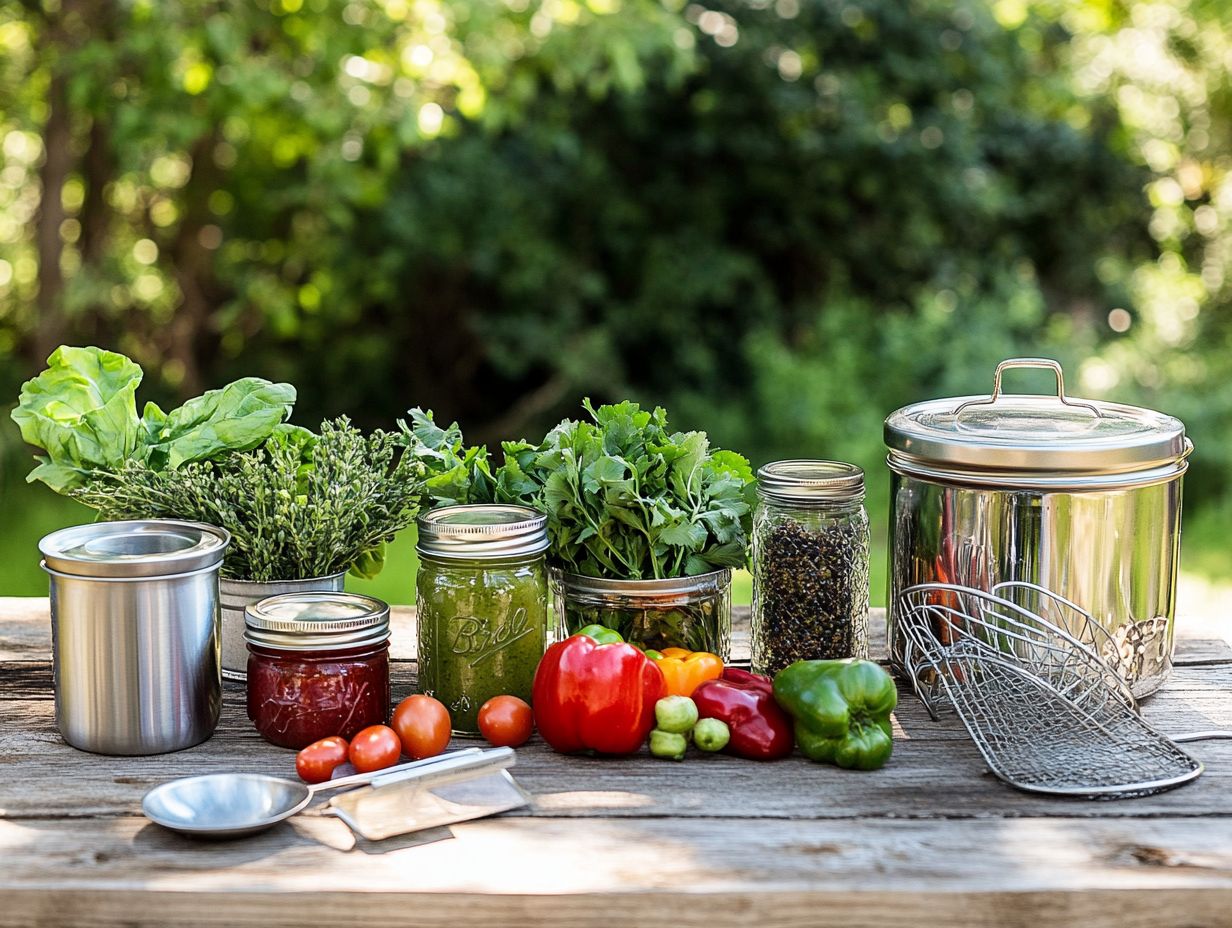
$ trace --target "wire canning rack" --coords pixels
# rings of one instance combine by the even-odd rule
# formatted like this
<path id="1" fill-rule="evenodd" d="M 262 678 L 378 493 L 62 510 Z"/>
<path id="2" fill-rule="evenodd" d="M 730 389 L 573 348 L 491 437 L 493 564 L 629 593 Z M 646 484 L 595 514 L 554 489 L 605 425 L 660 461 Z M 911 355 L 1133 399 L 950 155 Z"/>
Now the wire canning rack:
<path id="1" fill-rule="evenodd" d="M 947 705 L 957 713 L 993 773 L 1018 789 L 1060 796 L 1113 799 L 1148 795 L 1187 783 L 1202 774 L 1202 765 L 1141 719 L 1135 701 L 1119 671 L 1118 650 L 1109 635 L 1083 609 L 1037 585 L 1019 582 L 998 584 L 989 592 L 950 584 L 930 583 L 907 588 L 898 599 L 898 618 L 905 643 L 903 660 L 913 686 L 934 717 Z"/>

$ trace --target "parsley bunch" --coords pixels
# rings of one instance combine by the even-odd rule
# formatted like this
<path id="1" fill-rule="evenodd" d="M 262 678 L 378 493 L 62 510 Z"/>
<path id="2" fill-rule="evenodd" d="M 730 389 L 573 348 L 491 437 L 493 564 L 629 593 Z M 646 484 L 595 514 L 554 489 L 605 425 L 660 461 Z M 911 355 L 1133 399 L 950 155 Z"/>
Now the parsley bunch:
<path id="1" fill-rule="evenodd" d="M 722 568 L 744 566 L 753 510 L 754 478 L 748 460 L 734 452 L 711 449 L 705 432 L 669 432 L 665 409 L 646 411 L 633 401 L 593 408 L 588 399 L 582 403 L 594 422 L 566 420 L 550 431 L 539 446 L 524 442 L 504 442 L 505 461 L 495 474 L 495 499 L 531 506 L 547 513 L 554 565 L 570 573 L 621 580 L 656 579 L 695 575 Z"/>

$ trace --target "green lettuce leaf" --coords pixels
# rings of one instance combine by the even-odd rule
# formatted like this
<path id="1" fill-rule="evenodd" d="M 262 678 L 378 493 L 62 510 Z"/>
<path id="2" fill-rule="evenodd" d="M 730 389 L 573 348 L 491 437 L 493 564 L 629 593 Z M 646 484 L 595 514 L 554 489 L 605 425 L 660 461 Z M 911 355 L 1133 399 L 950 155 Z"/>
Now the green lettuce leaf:
<path id="1" fill-rule="evenodd" d="M 262 444 L 289 416 L 296 397 L 295 387 L 286 383 L 272 383 L 263 379 L 250 377 L 238 380 L 220 389 L 209 391 L 165 415 L 154 403 L 147 405 L 142 421 L 148 444 L 147 460 L 154 469 L 175 469 L 185 463 L 206 460 L 226 451 L 249 451 Z"/>
<path id="2" fill-rule="evenodd" d="M 48 360 L 48 369 L 22 386 L 18 407 L 11 414 L 26 442 L 47 452 L 41 463 L 26 480 L 43 482 L 59 493 L 82 484 L 90 471 L 116 469 L 139 451 L 141 432 L 136 411 L 135 392 L 142 379 L 141 368 L 125 356 L 93 347 L 59 347 Z"/>

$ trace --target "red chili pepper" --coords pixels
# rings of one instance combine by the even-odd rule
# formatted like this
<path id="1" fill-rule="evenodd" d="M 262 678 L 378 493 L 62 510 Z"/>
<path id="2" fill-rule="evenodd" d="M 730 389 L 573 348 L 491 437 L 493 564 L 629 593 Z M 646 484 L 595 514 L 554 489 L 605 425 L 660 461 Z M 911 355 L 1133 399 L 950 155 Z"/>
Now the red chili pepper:
<path id="1" fill-rule="evenodd" d="M 782 758 L 791 754 L 794 744 L 792 721 L 775 701 L 771 680 L 767 677 L 734 668 L 726 668 L 718 679 L 705 681 L 697 687 L 692 696 L 701 718 L 714 718 L 725 722 L 732 733 L 726 751 L 745 758 L 765 760 Z"/>
<path id="2" fill-rule="evenodd" d="M 655 724 L 654 705 L 666 692 L 662 673 L 640 650 L 628 643 L 599 644 L 589 636 L 578 634 L 551 646 L 542 658 L 535 675 L 532 694 L 535 722 L 540 734 L 553 749 L 564 754 L 587 750 L 608 754 L 625 754 L 637 751 Z"/>

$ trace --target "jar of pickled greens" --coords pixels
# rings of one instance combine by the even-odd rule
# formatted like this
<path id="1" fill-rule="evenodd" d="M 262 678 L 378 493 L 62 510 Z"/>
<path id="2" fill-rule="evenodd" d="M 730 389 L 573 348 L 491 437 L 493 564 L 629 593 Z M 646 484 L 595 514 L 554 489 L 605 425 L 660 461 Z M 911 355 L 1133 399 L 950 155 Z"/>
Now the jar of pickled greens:
<path id="1" fill-rule="evenodd" d="M 865 492 L 863 470 L 851 464 L 818 460 L 785 460 L 765 465 L 758 472 L 758 505 L 755 511 L 752 539 L 753 604 L 751 626 L 752 670 L 771 676 L 797 660 L 868 657 L 869 569 L 870 536 L 868 519 L 863 503 Z"/>
<path id="2" fill-rule="evenodd" d="M 545 554 L 548 544 L 545 516 L 533 509 L 511 505 L 483 504 L 442 507 L 419 516 L 417 550 L 420 560 L 417 583 L 419 690 L 442 701 L 449 709 L 455 734 L 478 734 L 477 714 L 484 702 L 496 695 L 511 694 L 529 702 L 536 668 L 546 646 L 548 614 L 548 586 Z"/>

